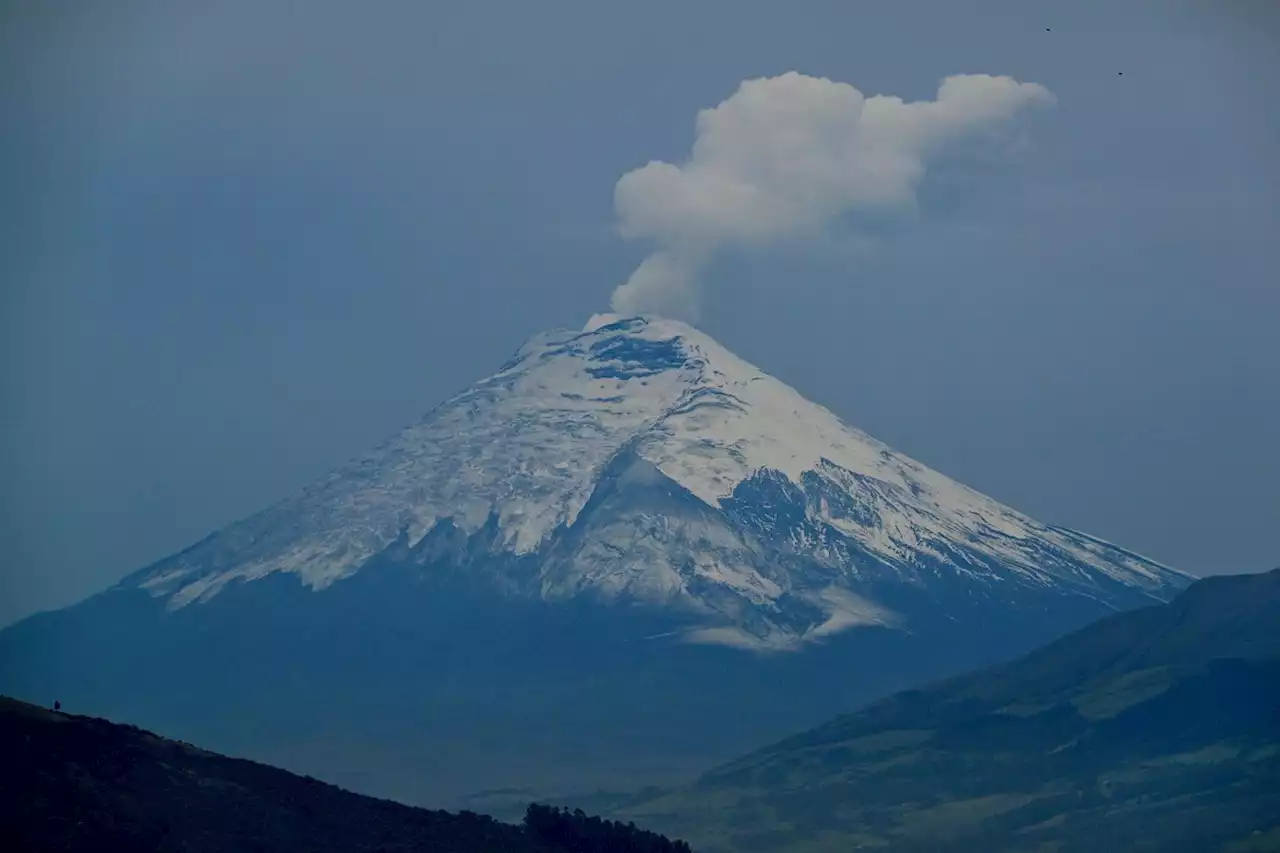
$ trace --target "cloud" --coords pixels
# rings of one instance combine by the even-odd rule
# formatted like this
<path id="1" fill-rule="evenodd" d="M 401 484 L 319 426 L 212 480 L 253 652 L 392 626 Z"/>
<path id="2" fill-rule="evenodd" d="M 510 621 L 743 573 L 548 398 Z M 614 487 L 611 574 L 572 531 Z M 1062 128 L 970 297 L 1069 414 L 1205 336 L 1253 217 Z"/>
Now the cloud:
<path id="1" fill-rule="evenodd" d="M 655 248 L 611 298 L 614 310 L 622 314 L 651 313 L 695 320 L 700 302 L 699 273 L 716 253 L 736 247 L 764 245 L 820 231 L 846 215 L 890 212 L 914 205 L 918 187 L 931 161 L 967 140 L 1002 129 L 1029 106 L 1053 103 L 1053 96 L 1045 87 L 1004 76 L 957 75 L 944 78 L 933 101 L 906 102 L 894 96 L 865 96 L 850 84 L 789 72 L 780 76 L 743 81 L 735 93 L 716 107 L 698 112 L 693 150 L 681 166 L 655 160 L 622 176 L 614 189 L 619 231 L 627 239 L 648 240 Z"/>

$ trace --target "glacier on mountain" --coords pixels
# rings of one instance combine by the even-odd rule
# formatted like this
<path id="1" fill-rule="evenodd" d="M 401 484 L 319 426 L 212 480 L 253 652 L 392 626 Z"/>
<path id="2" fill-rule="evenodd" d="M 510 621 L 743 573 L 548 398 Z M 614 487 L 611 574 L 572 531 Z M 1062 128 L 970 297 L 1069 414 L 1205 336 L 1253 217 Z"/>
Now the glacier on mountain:
<path id="1" fill-rule="evenodd" d="M 597 315 L 581 330 L 536 335 L 493 375 L 446 401 L 384 444 L 288 498 L 121 582 L 142 587 L 174 609 L 209 600 L 228 585 L 287 571 L 314 589 L 328 587 L 393 549 L 409 562 L 422 548 L 464 550 L 473 563 L 481 552 L 496 566 L 522 566 L 499 584 L 507 591 L 551 600 L 587 595 L 685 610 L 695 619 L 688 640 L 760 648 L 787 648 L 861 625 L 901 626 L 905 618 L 878 598 L 886 583 L 927 587 L 939 578 L 990 594 L 1001 585 L 1046 587 L 1107 602 L 1120 590 L 1165 600 L 1189 581 L 1189 577 L 1098 539 L 1039 523 L 892 450 L 733 354 L 697 329 L 664 318 Z"/>

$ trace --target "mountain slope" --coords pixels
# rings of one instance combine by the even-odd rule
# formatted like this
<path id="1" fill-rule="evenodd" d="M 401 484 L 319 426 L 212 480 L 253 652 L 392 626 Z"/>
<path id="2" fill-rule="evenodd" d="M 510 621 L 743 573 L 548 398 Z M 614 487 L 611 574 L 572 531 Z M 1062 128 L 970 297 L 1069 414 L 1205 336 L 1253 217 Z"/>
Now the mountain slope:
<path id="1" fill-rule="evenodd" d="M 36 616 L 0 632 L 0 690 L 44 703 L 56 695 L 78 710 L 136 721 L 160 732 L 403 800 L 444 804 L 479 788 L 534 786 L 547 791 L 671 781 L 879 695 L 1018 654 L 1104 614 L 1167 599 L 1189 582 L 1189 577 L 1089 536 L 1038 523 L 885 447 L 686 325 L 658 319 L 602 317 L 585 329 L 538 335 L 495 374 L 445 402 L 378 448 L 264 511 L 238 522 L 71 608 Z"/>
<path id="2" fill-rule="evenodd" d="M 599 840 L 571 846 L 541 829 L 546 820 L 521 828 L 480 816 L 423 810 L 362 796 L 260 764 L 223 757 L 184 743 L 168 741 L 140 729 L 92 718 L 56 713 L 0 696 L 0 837 L 0 846 L 9 853 L 69 853 L 110 850 L 186 851 L 190 853 L 353 851 L 431 850 L 440 853 L 554 853 L 558 851 L 660 853 L 687 853 L 688 848 L 650 833 L 581 820 Z"/>
<path id="3" fill-rule="evenodd" d="M 1110 617 L 1010 664 L 893 696 L 714 770 L 689 787 L 625 806 L 624 815 L 664 828 L 686 827 L 699 850 L 826 851 L 858 845 L 891 851 L 1169 850 L 1280 849 L 1280 569 L 1263 575 L 1213 578 L 1196 583 L 1172 603 Z"/>

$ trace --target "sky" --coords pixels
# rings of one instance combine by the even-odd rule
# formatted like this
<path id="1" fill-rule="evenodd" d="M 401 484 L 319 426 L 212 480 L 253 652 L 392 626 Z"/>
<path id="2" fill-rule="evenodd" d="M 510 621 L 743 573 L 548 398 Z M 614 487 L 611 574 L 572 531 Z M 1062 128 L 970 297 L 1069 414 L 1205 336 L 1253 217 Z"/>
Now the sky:
<path id="1" fill-rule="evenodd" d="M 728 347 L 897 449 L 1045 522 L 1079 528 L 1195 574 L 1262 571 L 1280 563 L 1280 110 L 1280 10 L 1267 2 L 755 2 L 686 2 L 247 3 L 4 4 L 0 22 L 0 624 L 75 601 L 281 497 L 381 440 L 500 365 L 528 336 L 603 312 L 648 257 L 692 245 L 634 212 L 677 196 L 648 193 L 635 208 L 620 178 L 663 162 L 688 178 L 704 147 L 699 113 L 727 102 L 745 82 L 796 74 L 864 95 L 931 101 L 948 75 L 1003 75 L 1051 93 L 997 141 L 928 154 L 887 213 L 815 179 L 804 198 L 828 192 L 820 221 L 786 234 L 719 230 L 691 256 L 696 322 Z"/>

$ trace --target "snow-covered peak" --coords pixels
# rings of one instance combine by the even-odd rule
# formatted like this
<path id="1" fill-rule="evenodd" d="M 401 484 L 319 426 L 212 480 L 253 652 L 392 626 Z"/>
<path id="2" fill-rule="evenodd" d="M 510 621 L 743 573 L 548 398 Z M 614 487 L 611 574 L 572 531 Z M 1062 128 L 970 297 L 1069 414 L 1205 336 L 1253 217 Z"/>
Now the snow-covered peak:
<path id="1" fill-rule="evenodd" d="M 176 607 L 213 596 L 228 583 L 291 571 L 315 588 L 330 586 L 397 542 L 410 550 L 443 523 L 471 538 L 485 533 L 488 551 L 538 560 L 541 594 L 554 597 L 587 591 L 725 611 L 717 588 L 767 612 L 784 597 L 806 588 L 826 626 L 855 624 L 878 608 L 858 597 L 857 582 L 871 564 L 901 573 L 905 582 L 918 583 L 924 565 L 987 581 L 998 576 L 1040 585 L 1117 583 L 1159 594 L 1182 576 L 1114 546 L 1040 524 L 890 449 L 684 323 L 661 318 L 595 315 L 581 331 L 558 331 L 535 336 L 492 376 L 451 398 L 380 447 L 282 502 L 221 532 L 144 573 L 141 584 Z M 659 518 L 649 511 L 628 514 L 626 524 L 592 520 L 594 534 L 581 533 L 580 516 L 622 458 L 643 462 L 706 509 L 694 522 L 673 509 Z M 764 475 L 788 488 L 791 524 L 745 525 L 740 491 Z M 805 556 L 813 568 L 804 579 L 780 573 L 770 548 Z M 776 518 L 778 506 L 756 506 L 750 513 Z"/>
<path id="2" fill-rule="evenodd" d="M 504 403 L 543 411 L 589 413 L 599 424 L 621 427 L 643 457 L 708 504 L 729 496 L 737 485 L 759 469 L 777 470 L 796 480 L 804 471 L 816 469 L 824 459 L 857 473 L 878 477 L 903 487 L 916 479 L 908 470 L 927 476 L 931 472 L 895 454 L 885 445 L 847 425 L 823 407 L 811 403 L 788 386 L 741 359 L 702 332 L 682 322 L 661 318 L 596 315 L 580 333 L 553 333 L 532 339 L 499 373 L 475 388 L 505 387 Z"/>

